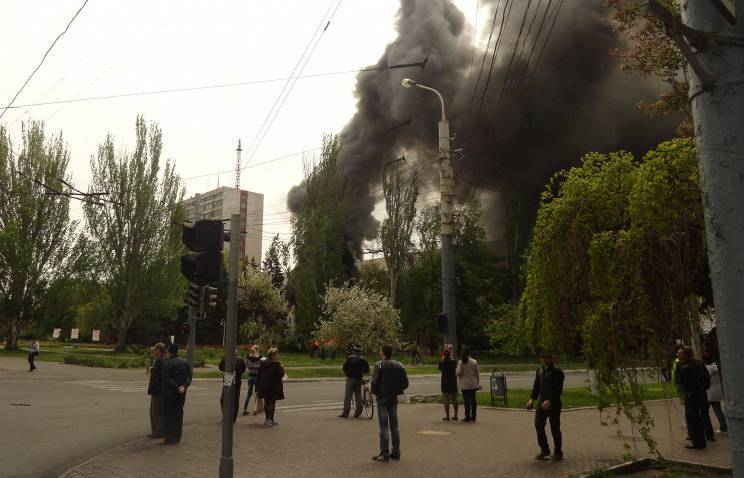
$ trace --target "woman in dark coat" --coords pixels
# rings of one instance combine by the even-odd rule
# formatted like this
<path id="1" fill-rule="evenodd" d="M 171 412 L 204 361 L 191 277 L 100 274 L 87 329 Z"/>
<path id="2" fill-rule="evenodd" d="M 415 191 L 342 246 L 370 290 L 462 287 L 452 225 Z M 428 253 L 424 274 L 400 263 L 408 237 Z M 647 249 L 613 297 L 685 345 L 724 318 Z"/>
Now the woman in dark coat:
<path id="1" fill-rule="evenodd" d="M 445 416 L 442 420 L 450 421 L 449 405 L 453 404 L 454 414 L 453 420 L 458 421 L 458 416 L 457 381 L 456 370 L 457 362 L 451 359 L 449 350 L 443 351 L 443 359 L 439 363 L 438 368 L 441 372 L 441 391 L 443 396 L 443 400 L 445 412 Z"/>
<path id="2" fill-rule="evenodd" d="M 282 365 L 277 356 L 278 352 L 278 348 L 272 348 L 268 350 L 266 359 L 261 361 L 258 375 L 256 388 L 258 396 L 264 400 L 264 404 L 265 420 L 264 425 L 270 426 L 279 424 L 274 419 L 276 400 L 284 400 L 283 386 L 284 370 Z"/>

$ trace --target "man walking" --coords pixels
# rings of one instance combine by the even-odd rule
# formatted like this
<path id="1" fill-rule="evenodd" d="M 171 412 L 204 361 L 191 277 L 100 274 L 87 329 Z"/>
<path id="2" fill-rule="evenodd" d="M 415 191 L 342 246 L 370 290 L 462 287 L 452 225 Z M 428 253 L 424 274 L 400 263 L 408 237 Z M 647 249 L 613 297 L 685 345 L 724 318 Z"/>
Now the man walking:
<path id="1" fill-rule="evenodd" d="M 397 409 L 397 396 L 403 394 L 408 387 L 409 383 L 406 371 L 402 364 L 392 360 L 393 349 L 391 345 L 383 345 L 380 352 L 381 360 L 375 363 L 372 380 L 372 393 L 377 396 L 378 415 L 380 450 L 379 454 L 373 457 L 374 461 L 386 462 L 391 459 L 396 460 L 400 459 L 400 437 L 398 428 Z M 392 438 L 392 452 L 389 448 L 389 434 Z"/>
<path id="2" fill-rule="evenodd" d="M 346 377 L 346 383 L 343 410 L 339 418 L 348 418 L 350 411 L 352 394 L 354 395 L 356 404 L 354 416 L 357 419 L 361 414 L 363 409 L 362 404 L 362 382 L 364 374 L 370 373 L 369 365 L 366 359 L 361 355 L 362 351 L 361 347 L 355 346 L 352 351 L 352 355 L 347 358 L 343 366 L 343 370 Z"/>
<path id="3" fill-rule="evenodd" d="M 700 449 L 706 448 L 705 422 L 703 414 L 707 412 L 707 400 L 706 391 L 710 383 L 710 378 L 707 370 L 701 362 L 695 360 L 692 349 L 688 347 L 680 347 L 677 351 L 677 356 L 679 363 L 675 370 L 675 382 L 682 393 L 685 410 L 685 418 L 688 430 L 688 435 L 691 441 L 685 444 L 685 448 Z"/>
<path id="4" fill-rule="evenodd" d="M 549 421 L 554 444 L 553 460 L 563 460 L 562 443 L 562 436 L 560 428 L 561 398 L 564 380 L 564 374 L 562 370 L 554 365 L 554 360 L 552 354 L 548 352 L 543 352 L 540 357 L 541 365 L 537 371 L 530 399 L 527 404 L 527 409 L 532 409 L 536 399 L 537 401 L 534 424 L 536 429 L 538 444 L 541 452 L 534 458 L 541 460 L 550 456 L 550 449 L 545 431 L 546 422 Z"/>
<path id="5" fill-rule="evenodd" d="M 234 374 L 234 383 L 233 387 L 234 391 L 233 409 L 233 421 L 236 421 L 240 405 L 240 397 L 242 380 L 242 376 L 246 369 L 246 365 L 243 359 L 238 355 L 238 351 L 236 348 Z M 219 365 L 219 370 L 223 372 L 225 371 L 225 358 L 223 357 Z M 221 410 L 223 410 L 224 394 L 224 387 L 221 395 L 220 402 Z"/>
<path id="6" fill-rule="evenodd" d="M 163 407 L 164 443 L 169 444 L 179 443 L 181 439 L 183 422 L 183 409 L 185 402 L 186 389 L 190 386 L 192 378 L 192 371 L 188 362 L 178 355 L 178 345 L 173 343 L 168 346 L 169 358 L 162 364 Z"/>
<path id="7" fill-rule="evenodd" d="M 150 409 L 150 414 L 151 432 L 148 436 L 148 438 L 156 439 L 163 438 L 163 417 L 162 410 L 163 406 L 162 395 L 163 390 L 162 383 L 162 367 L 166 350 L 164 343 L 156 343 L 151 349 L 153 356 L 153 363 L 149 370 L 150 377 L 148 387 L 148 394 L 151 398 Z"/>

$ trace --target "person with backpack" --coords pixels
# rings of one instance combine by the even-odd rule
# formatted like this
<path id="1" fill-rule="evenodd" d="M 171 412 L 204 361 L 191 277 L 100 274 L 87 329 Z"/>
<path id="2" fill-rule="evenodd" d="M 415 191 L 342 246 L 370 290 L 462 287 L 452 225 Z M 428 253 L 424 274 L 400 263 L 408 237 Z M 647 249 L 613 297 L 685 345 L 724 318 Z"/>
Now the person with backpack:
<path id="1" fill-rule="evenodd" d="M 387 344 L 381 347 L 380 354 L 381 360 L 375 364 L 371 384 L 372 392 L 377 398 L 379 433 L 380 453 L 372 457 L 373 461 L 386 462 L 391 459 L 399 460 L 401 456 L 400 447 L 400 438 L 397 415 L 398 396 L 402 394 L 408 388 L 409 383 L 406 371 L 402 364 L 392 359 L 393 347 Z M 392 439 L 392 451 L 389 447 L 389 434 Z"/>
<path id="2" fill-rule="evenodd" d="M 706 392 L 710 385 L 710 377 L 706 368 L 701 362 L 695 359 L 692 349 L 688 347 L 680 347 L 677 351 L 677 356 L 679 363 L 675 370 L 675 381 L 680 391 L 685 408 L 685 419 L 687 424 L 689 441 L 684 446 L 691 449 L 706 449 L 706 427 L 704 414 L 707 410 L 707 399 Z"/>

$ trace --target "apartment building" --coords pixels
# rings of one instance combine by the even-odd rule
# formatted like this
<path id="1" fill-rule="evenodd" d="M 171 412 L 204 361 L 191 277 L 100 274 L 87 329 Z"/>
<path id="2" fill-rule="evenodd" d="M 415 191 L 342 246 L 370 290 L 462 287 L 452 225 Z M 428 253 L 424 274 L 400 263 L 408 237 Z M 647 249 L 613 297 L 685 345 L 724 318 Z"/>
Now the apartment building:
<path id="1" fill-rule="evenodd" d="M 262 261 L 262 250 L 264 195 L 245 190 L 227 187 L 220 187 L 204 193 L 197 193 L 191 198 L 187 199 L 182 203 L 186 212 L 186 220 L 195 221 L 201 219 L 220 219 L 225 220 L 226 230 L 229 230 L 229 220 L 232 214 L 240 213 L 241 219 L 241 230 L 245 231 L 241 236 L 241 256 L 248 261 L 254 259 L 259 265 Z M 228 249 L 227 242 L 224 250 Z"/>

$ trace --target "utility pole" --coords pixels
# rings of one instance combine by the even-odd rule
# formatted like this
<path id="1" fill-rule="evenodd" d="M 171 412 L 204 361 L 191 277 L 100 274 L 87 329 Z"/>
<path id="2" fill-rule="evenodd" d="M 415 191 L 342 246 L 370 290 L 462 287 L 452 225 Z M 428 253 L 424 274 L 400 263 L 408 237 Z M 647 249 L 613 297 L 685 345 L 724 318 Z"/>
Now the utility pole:
<path id="1" fill-rule="evenodd" d="M 193 370 L 195 346 L 196 334 L 196 326 L 197 318 L 203 303 L 203 294 L 204 288 L 190 282 L 189 287 L 189 294 L 190 294 L 192 290 L 198 290 L 198 304 L 195 304 L 189 295 L 188 299 L 188 320 L 189 332 L 187 344 L 187 360 L 192 370 Z"/>
<path id="2" fill-rule="evenodd" d="M 435 89 L 422 85 L 411 79 L 404 79 L 401 84 L 405 88 L 417 87 L 434 93 L 439 98 L 441 105 L 441 119 L 438 123 L 440 188 L 441 197 L 440 210 L 440 217 L 441 227 L 440 236 L 442 251 L 442 292 L 443 312 L 446 316 L 447 328 L 445 344 L 451 345 L 453 354 L 457 354 L 456 312 L 455 301 L 455 270 L 453 245 L 454 227 L 454 205 L 455 201 L 454 170 L 450 156 L 450 141 L 449 124 L 446 118 L 443 96 Z"/>
<path id="3" fill-rule="evenodd" d="M 744 305 L 744 0 L 735 0 L 735 13 L 739 17 L 736 25 L 730 25 L 730 9 L 734 3 L 709 0 L 682 0 L 681 5 L 681 26 L 677 21 L 675 30 L 685 36 L 696 50 L 690 64 L 695 71 L 689 71 L 690 85 L 689 92 L 692 108 L 705 218 L 708 253 L 714 296 L 723 379 L 728 404 L 727 411 L 733 454 L 733 477 L 744 478 L 744 374 L 737 372 L 744 361 L 744 321 L 741 316 Z"/>
<path id="4" fill-rule="evenodd" d="M 237 326 L 237 298 L 240 243 L 240 214 L 231 214 L 229 259 L 227 289 L 228 294 L 227 313 L 225 328 L 225 371 L 223 381 L 223 410 L 222 455 L 220 461 L 219 478 L 233 478 L 233 428 L 235 377 L 235 357 Z"/>

